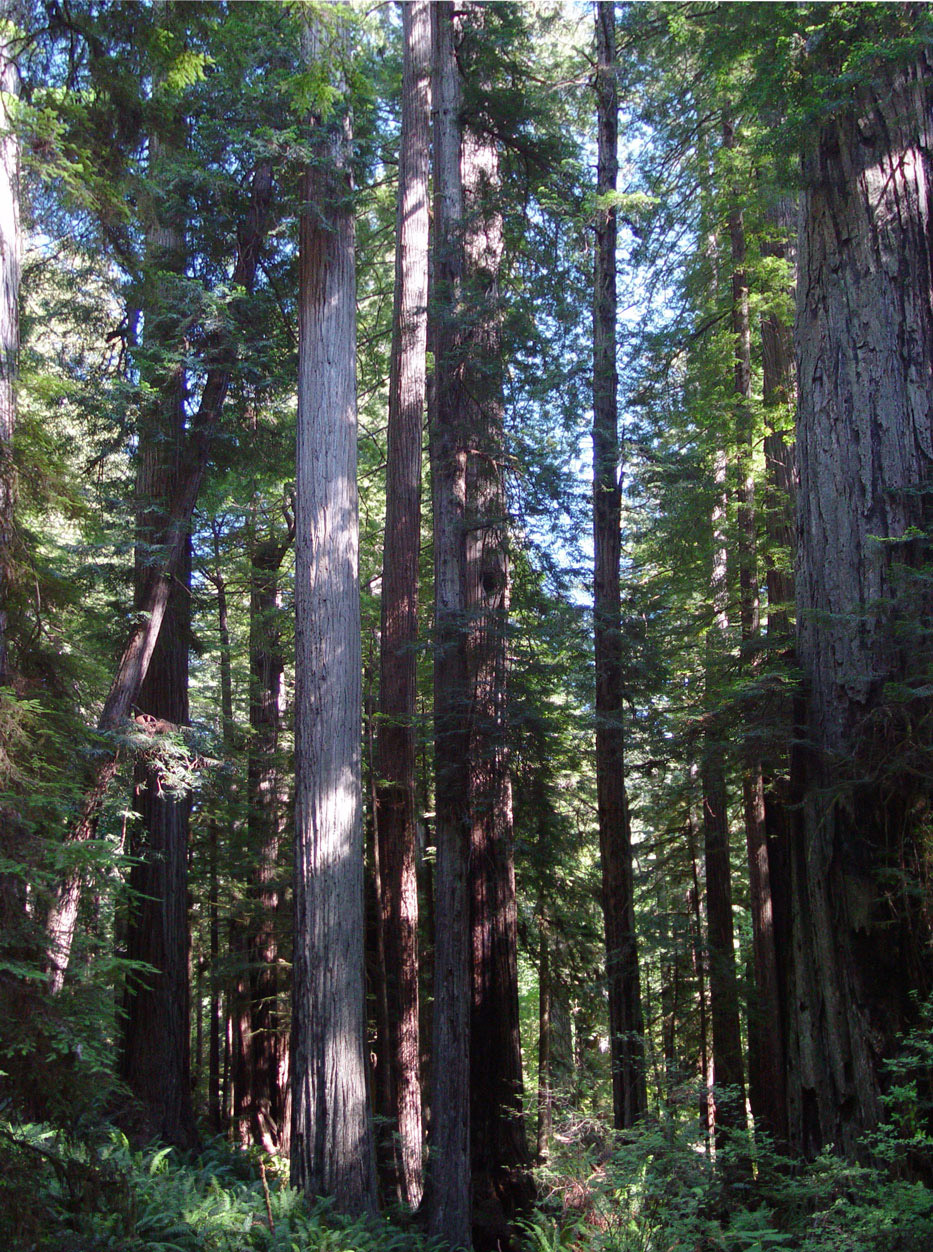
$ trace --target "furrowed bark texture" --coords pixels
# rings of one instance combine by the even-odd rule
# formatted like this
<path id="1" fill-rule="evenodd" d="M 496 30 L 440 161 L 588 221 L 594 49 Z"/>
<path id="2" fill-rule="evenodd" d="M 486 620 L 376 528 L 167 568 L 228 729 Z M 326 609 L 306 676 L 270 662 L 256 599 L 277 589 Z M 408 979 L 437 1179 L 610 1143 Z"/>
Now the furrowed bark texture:
<path id="1" fill-rule="evenodd" d="M 597 211 L 594 299 L 593 451 L 594 604 L 596 689 L 596 770 L 612 1072 L 614 1121 L 617 1130 L 635 1125 L 647 1108 L 642 1008 L 634 914 L 634 889 L 630 823 L 625 783 L 620 575 L 620 525 L 621 503 L 617 394 L 616 339 L 617 304 L 616 289 L 617 210 L 613 206 Z M 618 103 L 616 79 L 614 5 L 608 2 L 596 4 L 597 49 L 598 163 L 597 194 L 602 196 L 615 192 L 617 179 Z"/>
<path id="2" fill-rule="evenodd" d="M 498 156 L 493 138 L 466 127 L 462 138 L 461 165 L 465 217 L 463 237 L 465 303 L 471 314 L 464 344 L 465 416 L 470 442 L 467 466 L 465 550 L 467 655 L 470 690 L 470 860 L 469 871 L 472 1002 L 470 1031 L 471 1159 L 473 1178 L 473 1239 L 477 1249 L 509 1246 L 509 1223 L 533 1197 L 522 1108 L 522 1078 L 517 969 L 517 924 L 513 848 L 512 794 L 507 747 L 507 635 L 509 604 L 508 518 L 504 478 L 504 413 L 499 275 L 503 249 L 503 225 L 500 207 Z M 464 5 L 464 47 L 459 61 L 469 76 L 473 42 L 483 38 L 483 5 Z"/>
<path id="3" fill-rule="evenodd" d="M 395 270 L 395 290 L 386 474 L 386 522 L 383 565 L 379 713 L 377 748 L 377 813 L 382 939 L 385 966 L 388 1032 L 387 1116 L 392 1140 L 388 1158 L 391 1190 L 402 1200 L 417 1208 L 422 1192 L 422 1147 L 418 967 L 418 906 L 415 813 L 415 727 L 418 572 L 421 538 L 421 462 L 426 383 L 431 95 L 431 14 L 427 0 L 402 5 L 404 51 L 402 116 Z"/>
<path id="4" fill-rule="evenodd" d="M 19 78 L 12 45 L 15 22 L 20 11 L 20 0 L 5 0 L 0 6 L 0 192 L 0 686 L 7 686 L 11 680 L 8 646 L 8 608 L 13 572 L 14 513 L 16 490 L 12 448 L 16 417 L 16 379 L 19 350 L 19 297 L 21 262 L 19 199 L 19 144 L 13 129 L 15 104 L 19 89 Z"/>
<path id="5" fill-rule="evenodd" d="M 435 231 L 432 308 L 435 367 L 430 430 L 434 533 L 435 591 L 434 700 L 436 837 L 434 992 L 432 1043 L 432 1129 L 425 1199 L 429 1234 L 445 1239 L 455 1250 L 471 1245 L 470 1100 L 469 1096 L 470 990 L 468 869 L 470 848 L 469 695 L 465 632 L 466 592 L 464 540 L 467 460 L 467 439 L 461 333 L 463 196 L 460 167 L 460 86 L 456 55 L 459 24 L 452 3 L 433 4 L 435 129 L 434 144 Z"/>
<path id="6" fill-rule="evenodd" d="M 928 52 L 906 68 L 890 64 L 824 127 L 804 159 L 796 331 L 799 390 L 797 445 L 800 466 L 797 654 L 806 679 L 806 752 L 801 754 L 803 797 L 801 833 L 793 858 L 794 1022 L 788 1075 L 792 1141 L 809 1154 L 830 1143 L 849 1156 L 858 1152 L 858 1136 L 875 1125 L 881 1113 L 881 1061 L 910 1017 L 909 991 L 930 986 L 926 939 L 909 886 L 917 881 L 918 828 L 929 799 L 929 701 L 906 690 L 929 682 L 931 597 L 927 578 L 933 470 L 933 278 L 931 196 L 933 189 L 933 66 Z M 885 684 L 901 684 L 903 699 L 891 699 Z"/>
<path id="7" fill-rule="evenodd" d="M 355 247 L 348 115 L 339 106 L 330 120 L 314 126 L 320 159 L 306 170 L 303 186 L 299 269 L 299 405 L 296 482 L 296 755 L 291 1168 L 292 1184 L 312 1195 L 331 1196 L 340 1212 L 359 1213 L 375 1208 L 375 1172 L 364 1053 L 364 901 L 361 772 L 361 659 L 358 570 Z M 330 48 L 323 47 L 320 27 L 308 25 L 303 42 L 309 64 L 326 56 L 339 64 L 343 53 L 343 15 L 339 14 Z"/>

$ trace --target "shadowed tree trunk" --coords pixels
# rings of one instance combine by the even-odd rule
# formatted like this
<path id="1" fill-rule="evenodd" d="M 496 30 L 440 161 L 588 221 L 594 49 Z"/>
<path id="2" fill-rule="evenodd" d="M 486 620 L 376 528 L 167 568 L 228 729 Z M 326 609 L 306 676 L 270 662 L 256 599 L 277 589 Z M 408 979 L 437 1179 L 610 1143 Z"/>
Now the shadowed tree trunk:
<path id="1" fill-rule="evenodd" d="M 311 132 L 317 159 L 306 168 L 303 182 L 299 258 L 299 358 L 296 490 L 296 543 L 295 842 L 292 1073 L 291 1182 L 309 1195 L 332 1197 L 339 1211 L 356 1214 L 375 1207 L 375 1170 L 364 1053 L 364 909 L 361 765 L 361 657 L 358 555 L 355 230 L 352 201 L 351 136 L 345 84 L 341 82 L 333 111 L 326 122 L 318 119 Z M 319 15 L 310 14 L 303 31 L 303 58 L 310 69 L 324 65 L 339 78 L 346 54 L 346 5 L 335 6 L 325 29 Z"/>
<path id="2" fill-rule="evenodd" d="M 749 1087 L 752 1111 L 760 1128 L 785 1139 L 786 1135 L 783 1041 L 766 823 L 764 774 L 761 757 L 760 711 L 749 699 L 742 751 L 742 785 L 752 931 L 754 981 L 748 1016 L 749 1054 Z M 736 440 L 738 469 L 737 512 L 739 570 L 739 604 L 744 670 L 752 677 L 759 668 L 761 641 L 754 458 L 755 428 L 752 400 L 751 332 L 744 218 L 738 187 L 733 189 L 728 220 L 732 268 L 732 326 L 734 338 L 734 390 L 736 398 Z M 733 122 L 727 115 L 723 123 L 723 148 L 735 150 L 736 140 Z"/>
<path id="3" fill-rule="evenodd" d="M 126 951 L 129 961 L 144 963 L 152 970 L 128 973 L 124 992 L 120 1056 L 120 1075 L 144 1106 L 161 1139 L 188 1149 L 198 1143 L 190 1091 L 189 1020 L 189 938 L 187 908 L 187 871 L 190 794 L 174 785 L 155 749 L 155 758 L 139 762 L 134 777 L 136 821 L 131 846 L 135 860 L 129 876 L 130 901 Z M 186 380 L 180 357 L 185 261 L 182 214 L 177 207 L 156 207 L 157 191 L 152 191 L 143 296 L 144 334 L 139 369 L 151 396 L 139 423 L 136 495 L 135 607 L 143 609 L 153 557 L 166 544 L 170 505 L 178 486 L 185 436 Z M 188 723 L 188 661 L 191 617 L 190 596 L 191 565 L 190 544 L 173 578 L 160 633 L 135 703 L 140 713 L 174 728 Z M 182 141 L 185 119 L 175 115 L 149 141 L 149 185 L 162 191 Z M 157 21 L 167 21 L 168 9 L 158 9 Z"/>
<path id="4" fill-rule="evenodd" d="M 907 66 L 888 61 L 826 122 L 804 155 L 796 331 L 799 392 L 797 446 L 800 473 L 797 647 L 806 690 L 806 749 L 798 757 L 802 812 L 793 859 L 793 1013 L 788 1078 L 792 1144 L 810 1154 L 829 1144 L 849 1156 L 860 1152 L 859 1136 L 875 1127 L 882 1113 L 882 1062 L 913 1013 L 910 992 L 930 989 L 927 938 L 915 884 L 923 881 L 919 839 L 929 810 L 929 668 L 931 659 L 929 566 L 933 451 L 933 274 L 931 203 L 933 199 L 933 67 L 928 50 Z"/>
<path id="5" fill-rule="evenodd" d="M 620 574 L 620 526 L 621 502 L 616 353 L 617 298 L 616 293 L 617 208 L 613 205 L 598 208 L 596 224 L 596 265 L 594 287 L 593 448 L 594 609 L 596 681 L 596 771 L 613 1091 L 614 1123 L 617 1129 L 632 1127 L 645 1113 L 647 1104 L 642 1010 L 634 912 L 634 888 L 630 822 L 625 782 Z M 608 196 L 617 190 L 618 98 L 616 79 L 614 4 L 596 4 L 598 140 L 597 195 Z"/>
<path id="6" fill-rule="evenodd" d="M 470 995 L 468 870 L 470 845 L 469 694 L 465 633 L 466 593 L 464 541 L 467 453 L 462 347 L 462 255 L 463 193 L 461 179 L 460 86 L 456 55 L 459 24 L 453 5 L 443 0 L 432 6 L 434 49 L 434 242 L 432 314 L 435 367 L 430 428 L 434 533 L 435 599 L 434 696 L 436 844 L 434 978 L 432 1057 L 431 1139 L 425 1198 L 429 1234 L 443 1239 L 455 1250 L 471 1245 L 471 1213 L 469 1045 Z"/>
<path id="7" fill-rule="evenodd" d="M 282 710 L 284 659 L 280 638 L 279 571 L 294 538 L 294 521 L 288 514 L 289 531 L 283 538 L 275 535 L 255 544 L 250 559 L 250 733 L 247 767 L 247 843 L 254 860 L 251 871 L 250 898 L 246 945 L 249 990 L 250 1064 L 249 1124 L 252 1141 L 270 1151 L 280 1145 L 285 1096 L 280 1086 L 280 1029 L 278 1007 L 278 952 L 276 922 L 279 905 L 279 851 L 285 815 L 279 756 L 279 736 Z"/>
<path id="8" fill-rule="evenodd" d="M 472 1000 L 470 1032 L 471 1164 L 473 1179 L 473 1239 L 477 1249 L 509 1246 L 509 1224 L 534 1197 L 523 1116 L 517 963 L 517 914 L 514 876 L 512 798 L 507 745 L 507 634 L 510 591 L 507 508 L 504 473 L 502 337 L 499 280 L 503 249 L 498 156 L 493 138 L 466 125 L 462 138 L 461 171 L 464 201 L 464 296 L 470 316 L 464 344 L 465 420 L 470 438 L 467 465 L 465 547 L 467 662 L 470 688 L 469 794 L 471 825 L 469 874 Z M 472 78 L 471 55 L 476 41 L 483 39 L 484 6 L 465 4 L 461 71 Z"/>
<path id="9" fill-rule="evenodd" d="M 701 767 L 709 965 L 708 969 L 717 1137 L 720 1131 L 745 1127 L 744 1079 L 739 1014 L 739 990 L 735 960 L 730 857 L 730 838 L 723 753 L 721 716 L 715 708 L 719 672 L 728 647 L 728 603 L 726 525 L 727 497 L 725 452 L 717 452 L 714 470 L 717 497 L 712 516 L 713 553 L 710 590 L 713 618 L 707 637 L 706 679 L 707 691 L 706 726 Z"/>
<path id="10" fill-rule="evenodd" d="M 422 1193 L 422 1140 L 418 973 L 418 905 L 415 814 L 415 752 L 416 648 L 418 632 L 418 572 L 421 538 L 421 462 L 426 378 L 431 90 L 431 14 L 427 0 L 402 5 L 404 52 L 402 116 L 395 270 L 395 291 L 386 475 L 386 522 L 383 566 L 379 714 L 377 749 L 377 830 L 382 933 L 387 1007 L 386 1107 L 379 1111 L 388 1121 L 389 1140 L 387 1158 L 390 1189 L 398 1198 L 416 1208 Z"/>

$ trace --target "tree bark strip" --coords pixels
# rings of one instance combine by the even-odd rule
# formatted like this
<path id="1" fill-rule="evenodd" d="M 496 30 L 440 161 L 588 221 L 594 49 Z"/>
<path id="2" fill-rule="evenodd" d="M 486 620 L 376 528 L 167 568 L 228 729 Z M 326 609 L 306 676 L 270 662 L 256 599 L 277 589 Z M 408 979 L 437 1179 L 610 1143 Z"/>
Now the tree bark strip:
<path id="1" fill-rule="evenodd" d="M 388 1024 L 387 1107 L 382 1110 L 392 1133 L 390 1185 L 399 1199 L 417 1208 L 422 1192 L 422 1143 L 418 967 L 418 897 L 415 851 L 415 753 L 416 649 L 418 634 L 418 582 L 421 536 L 421 463 L 426 384 L 431 93 L 431 14 L 427 0 L 402 5 L 404 65 L 395 270 L 395 288 L 386 475 L 386 520 L 382 584 L 379 719 L 377 745 L 377 805 L 382 941 L 384 951 Z"/>
<path id="2" fill-rule="evenodd" d="M 470 997 L 468 868 L 470 847 L 469 696 L 465 630 L 466 590 L 464 539 L 466 497 L 467 441 L 462 351 L 462 255 L 460 239 L 464 213 L 461 178 L 460 85 L 456 56 L 459 22 L 452 4 L 444 0 L 432 6 L 434 45 L 434 245 L 432 314 L 435 366 L 430 431 L 434 532 L 435 596 L 434 699 L 436 835 L 434 985 L 432 1044 L 432 1129 L 425 1199 L 429 1234 L 443 1239 L 454 1249 L 470 1248 L 472 1205 L 470 1159 L 469 1037 Z"/>
<path id="3" fill-rule="evenodd" d="M 318 160 L 306 168 L 303 184 L 299 261 L 299 406 L 296 479 L 296 608 L 294 953 L 293 957 L 291 1182 L 310 1196 L 332 1196 L 339 1211 L 355 1215 L 375 1208 L 375 1164 L 367 1098 L 364 993 L 364 913 L 361 751 L 362 683 L 358 565 L 355 228 L 352 197 L 351 136 L 344 84 L 330 120 L 316 122 L 313 134 Z M 335 10 L 328 32 L 312 14 L 303 32 L 303 53 L 309 67 L 328 61 L 338 72 L 346 55 L 344 6 Z"/>

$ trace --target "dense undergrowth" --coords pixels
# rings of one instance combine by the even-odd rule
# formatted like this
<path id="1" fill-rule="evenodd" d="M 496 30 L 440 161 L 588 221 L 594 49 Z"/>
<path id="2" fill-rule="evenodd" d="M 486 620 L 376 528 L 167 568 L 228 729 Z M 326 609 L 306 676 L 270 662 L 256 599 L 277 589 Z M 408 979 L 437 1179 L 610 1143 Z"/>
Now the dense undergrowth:
<path id="1" fill-rule="evenodd" d="M 516 1232 L 521 1252 L 837 1252 L 930 1252 L 933 1242 L 933 1004 L 928 1002 L 888 1068 L 885 1123 L 864 1144 L 865 1164 L 846 1162 L 828 1152 L 806 1166 L 775 1151 L 764 1136 L 739 1136 L 714 1152 L 698 1130 L 699 1093 L 691 1083 L 680 1085 L 661 1111 L 636 1131 L 613 1137 L 602 1118 L 567 1112 L 553 1140 L 549 1163 L 538 1170 L 539 1205 Z M 338 1217 L 328 1204 L 310 1203 L 285 1183 L 283 1163 L 212 1139 L 197 1156 L 154 1145 L 135 1149 L 122 1132 L 95 1119 L 31 1123 L 9 1117 L 0 1120 L 0 1252 L 430 1252 L 440 1247 L 423 1239 L 409 1219 L 397 1212 L 355 1222 Z"/>
<path id="2" fill-rule="evenodd" d="M 310 1205 L 278 1177 L 271 1162 L 264 1181 L 256 1154 L 235 1153 L 222 1141 L 211 1142 L 198 1156 L 186 1156 L 166 1148 L 132 1149 L 123 1134 L 113 1130 L 92 1142 L 76 1140 L 46 1125 L 0 1123 L 0 1247 L 5 1252 L 400 1252 L 427 1252 L 431 1246 L 414 1232 L 383 1218 L 352 1221 L 336 1216 L 327 1204 Z"/>
<path id="3" fill-rule="evenodd" d="M 791 1169 L 785 1159 L 759 1143 L 753 1160 L 744 1152 L 719 1152 L 717 1162 L 692 1137 L 690 1120 L 669 1116 L 611 1146 L 594 1124 L 558 1137 L 549 1165 L 539 1172 L 541 1203 L 520 1230 L 522 1252 L 770 1252 L 773 1248 L 813 1252 L 927 1252 L 933 1245 L 933 1189 L 909 1177 L 898 1177 L 897 1163 L 907 1161 L 908 1147 L 892 1127 L 875 1143 L 877 1164 L 856 1166 L 827 1154 L 804 1169 Z M 47 1125 L 0 1122 L 0 1246 L 6 1252 L 403 1252 L 437 1250 L 397 1216 L 351 1221 L 337 1217 L 326 1204 L 310 1205 L 284 1182 L 271 1161 L 261 1170 L 258 1154 L 233 1152 L 223 1141 L 213 1141 L 195 1158 L 164 1148 L 133 1149 L 121 1133 L 111 1130 L 90 1141 L 76 1139 Z"/>

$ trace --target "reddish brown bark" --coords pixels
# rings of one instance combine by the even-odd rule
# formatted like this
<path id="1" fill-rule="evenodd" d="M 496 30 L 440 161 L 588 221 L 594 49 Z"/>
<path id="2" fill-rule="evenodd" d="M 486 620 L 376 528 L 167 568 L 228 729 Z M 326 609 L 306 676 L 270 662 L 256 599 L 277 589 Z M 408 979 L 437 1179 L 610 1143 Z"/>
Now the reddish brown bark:
<path id="1" fill-rule="evenodd" d="M 418 967 L 418 896 L 415 857 L 415 752 L 416 648 L 418 633 L 418 574 L 421 540 L 421 457 L 425 401 L 428 274 L 431 30 L 430 6 L 423 0 L 415 0 L 402 8 L 404 50 L 402 120 L 395 270 L 395 291 L 386 473 L 386 521 L 382 581 L 379 717 L 377 747 L 377 823 L 381 924 L 388 1031 L 384 1071 L 386 1107 L 380 1110 L 389 1123 L 388 1186 L 402 1200 L 416 1208 L 422 1193 L 422 1150 Z"/>

